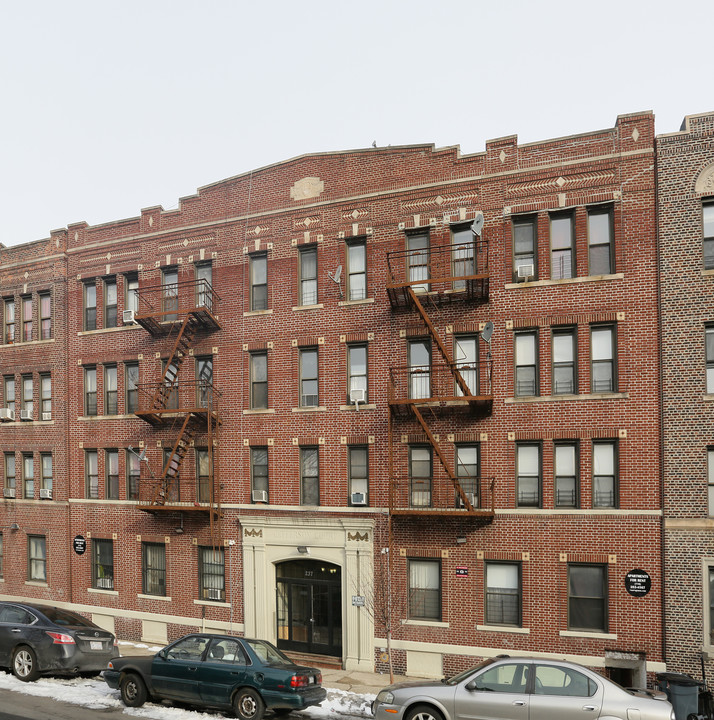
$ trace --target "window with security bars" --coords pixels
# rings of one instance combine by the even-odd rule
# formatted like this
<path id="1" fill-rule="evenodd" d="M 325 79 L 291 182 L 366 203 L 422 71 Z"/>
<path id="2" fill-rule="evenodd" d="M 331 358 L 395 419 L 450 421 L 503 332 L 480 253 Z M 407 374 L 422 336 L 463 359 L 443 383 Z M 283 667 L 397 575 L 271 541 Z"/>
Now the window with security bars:
<path id="1" fill-rule="evenodd" d="M 317 267 L 317 252 L 316 248 L 312 247 L 300 250 L 299 255 L 299 304 L 303 306 L 318 304 Z"/>
<path id="2" fill-rule="evenodd" d="M 534 396 L 538 394 L 538 372 L 537 333 L 533 331 L 516 333 L 514 337 L 515 347 L 515 396 Z"/>
<path id="3" fill-rule="evenodd" d="M 109 539 L 92 539 L 92 587 L 96 589 L 110 590 L 114 590 L 113 540 Z"/>
<path id="4" fill-rule="evenodd" d="M 607 569 L 605 565 L 570 564 L 568 568 L 568 629 L 573 630 L 582 630 L 596 632 L 607 632 L 608 627 L 607 604 Z"/>
<path id="5" fill-rule="evenodd" d="M 573 508 L 578 507 L 578 460 L 577 445 L 573 443 L 555 443 L 554 448 L 555 506 Z"/>
<path id="6" fill-rule="evenodd" d="M 574 328 L 552 330 L 552 394 L 556 395 L 577 393 L 576 376 L 576 336 Z"/>
<path id="7" fill-rule="evenodd" d="M 225 601 L 225 552 L 223 548 L 201 547 L 199 550 L 199 585 L 200 599 L 204 600 Z"/>
<path id="8" fill-rule="evenodd" d="M 517 477 L 517 507 L 540 507 L 541 499 L 541 449 L 539 444 L 519 443 L 516 447 Z"/>
<path id="9" fill-rule="evenodd" d="M 618 481 L 618 470 L 617 443 L 613 441 L 598 441 L 593 443 L 593 458 L 592 463 L 593 485 L 592 493 L 593 497 L 593 507 L 608 507 L 613 508 L 617 507 Z"/>
<path id="10" fill-rule="evenodd" d="M 441 621 L 441 564 L 439 560 L 423 559 L 408 559 L 408 579 L 409 583 L 408 592 L 409 618 L 418 619 Z"/>
<path id="11" fill-rule="evenodd" d="M 616 391 L 615 342 L 615 328 L 611 326 L 592 326 L 591 331 L 591 389 L 593 393 L 607 393 Z"/>
<path id="12" fill-rule="evenodd" d="M 710 198 L 702 203 L 703 243 L 704 269 L 714 269 L 714 201 Z"/>
<path id="13" fill-rule="evenodd" d="M 161 543 L 142 542 L 142 594 L 149 595 L 166 596 L 166 554 L 165 545 Z"/>
<path id="14" fill-rule="evenodd" d="M 268 309 L 267 261 L 267 254 L 250 255 L 250 307 L 251 311 L 260 311 Z"/>
<path id="15" fill-rule="evenodd" d="M 47 564 L 46 537 L 43 535 L 29 535 L 28 540 L 28 580 L 36 582 L 47 582 Z"/>
<path id="16" fill-rule="evenodd" d="M 521 572 L 519 563 L 507 563 L 487 562 L 485 569 L 485 624 L 521 626 Z"/>
<path id="17" fill-rule="evenodd" d="M 566 279 L 574 277 L 575 273 L 574 240 L 574 218 L 571 212 L 567 214 L 552 216 L 550 222 L 551 262 L 551 279 Z"/>

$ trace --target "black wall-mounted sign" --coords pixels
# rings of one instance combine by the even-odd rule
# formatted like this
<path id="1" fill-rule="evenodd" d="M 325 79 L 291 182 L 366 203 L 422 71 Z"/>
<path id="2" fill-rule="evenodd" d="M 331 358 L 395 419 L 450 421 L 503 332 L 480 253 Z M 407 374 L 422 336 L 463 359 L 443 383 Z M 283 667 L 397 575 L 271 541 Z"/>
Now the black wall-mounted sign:
<path id="1" fill-rule="evenodd" d="M 651 588 L 651 579 L 649 575 L 646 571 L 639 569 L 633 569 L 626 574 L 625 579 L 625 588 L 630 595 L 637 597 L 641 597 L 647 595 Z"/>
<path id="2" fill-rule="evenodd" d="M 73 549 L 76 554 L 81 555 L 85 553 L 86 549 L 86 539 L 81 535 L 76 535 L 73 540 Z"/>

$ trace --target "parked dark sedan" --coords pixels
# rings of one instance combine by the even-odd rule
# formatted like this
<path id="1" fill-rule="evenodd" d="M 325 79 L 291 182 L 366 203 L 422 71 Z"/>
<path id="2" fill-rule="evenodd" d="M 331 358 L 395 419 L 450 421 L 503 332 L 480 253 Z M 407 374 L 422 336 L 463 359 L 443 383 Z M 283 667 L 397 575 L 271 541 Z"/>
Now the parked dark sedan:
<path id="1" fill-rule="evenodd" d="M 152 656 L 128 656 L 111 659 L 104 673 L 104 679 L 111 688 L 119 689 L 124 703 L 132 707 L 140 706 L 149 699 L 179 701 L 200 707 L 232 710 L 241 720 L 260 720 L 266 708 L 280 715 L 320 704 L 326 695 L 320 670 L 297 665 L 273 645 L 266 641 L 223 635 L 202 633 L 185 636 Z"/>
<path id="2" fill-rule="evenodd" d="M 77 673 L 97 674 L 105 668 L 109 659 L 117 654 L 117 642 L 114 635 L 74 612 L 47 605 L 10 602 L 0 602 L 0 666 L 9 667 L 18 679 L 24 681 L 33 681 L 42 673 Z"/>

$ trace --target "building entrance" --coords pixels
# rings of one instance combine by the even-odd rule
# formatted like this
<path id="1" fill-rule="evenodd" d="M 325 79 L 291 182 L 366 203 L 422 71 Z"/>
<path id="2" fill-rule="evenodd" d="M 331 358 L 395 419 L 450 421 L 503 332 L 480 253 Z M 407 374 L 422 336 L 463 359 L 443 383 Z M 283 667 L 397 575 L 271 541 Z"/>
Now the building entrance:
<path id="1" fill-rule="evenodd" d="M 294 560 L 276 564 L 277 589 L 277 644 L 280 649 L 342 657 L 341 567 L 329 563 L 311 560 Z"/>

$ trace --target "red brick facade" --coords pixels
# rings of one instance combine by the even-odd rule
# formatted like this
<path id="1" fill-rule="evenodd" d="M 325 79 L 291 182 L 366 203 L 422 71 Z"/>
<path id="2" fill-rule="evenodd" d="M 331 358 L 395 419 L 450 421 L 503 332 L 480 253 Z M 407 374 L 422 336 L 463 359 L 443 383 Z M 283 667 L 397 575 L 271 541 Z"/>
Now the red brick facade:
<path id="1" fill-rule="evenodd" d="M 633 683 L 663 666 L 656 251 L 653 116 L 621 116 L 613 129 L 522 146 L 512 136 L 488 142 L 484 153 L 462 157 L 456 148 L 396 147 L 301 157 L 208 186 L 170 212 L 148 207 L 139 217 L 95 227 L 77 223 L 43 243 L 1 250 L 0 265 L 4 298 L 49 289 L 53 296 L 54 340 L 0 347 L 2 374 L 53 371 L 53 420 L 0 424 L 0 450 L 38 453 L 52 448 L 55 468 L 53 500 L 9 498 L 2 503 L 4 567 L 1 594 L 75 604 L 126 637 L 171 638 L 191 628 L 207 626 L 278 637 L 284 620 L 276 610 L 276 575 L 282 563 L 307 558 L 321 562 L 342 581 L 330 623 L 342 634 L 330 644 L 347 666 L 385 668 L 385 617 L 372 598 L 388 584 L 395 669 L 440 674 L 496 652 L 523 651 L 569 655 Z M 160 379 L 170 342 L 122 321 L 128 277 L 138 276 L 140 289 L 161 285 L 164 270 L 175 267 L 179 284 L 192 281 L 209 262 L 220 329 L 197 334 L 190 358 L 212 358 L 213 382 L 222 394 L 215 458 L 223 519 L 214 525 L 188 507 L 198 502 L 195 453 L 208 439 L 198 434 L 180 469 L 180 489 L 186 513 L 143 513 L 127 495 L 127 447 L 145 450 L 142 485 L 159 473 L 176 429 L 158 430 L 126 410 L 126 364 L 138 363 L 141 383 Z M 430 502 L 444 513 L 392 515 L 388 512 L 409 485 L 409 448 L 431 448 L 428 432 L 412 418 L 390 418 L 390 368 L 408 366 L 410 342 L 429 338 L 436 380 L 438 337 L 451 358 L 469 341 L 483 361 L 489 348 L 479 333 L 491 322 L 492 385 L 480 392 L 490 398 L 473 414 L 452 410 L 448 402 L 426 411 L 429 434 L 449 462 L 461 446 L 478 454 L 479 510 L 493 503 L 494 515 L 459 512 L 447 473 L 432 448 Z M 434 339 L 417 312 L 389 305 L 387 254 L 405 250 L 408 237 L 428 236 L 429 264 L 483 213 L 482 241 L 488 245 L 488 294 L 472 303 L 456 282 L 447 292 L 432 286 L 422 297 Z M 498 622 L 486 616 L 486 566 L 518 567 L 518 621 Z M 198 547 L 225 548 L 226 602 L 198 601 Z M 146 542 L 165 546 L 165 598 L 142 591 L 142 549 Z M 348 403 L 348 352 L 366 345 L 368 392 L 364 405 Z M 368 449 L 368 505 L 353 505 L 348 454 L 353 447 Z M 92 541 L 113 539 L 114 589 L 101 589 L 92 576 Z M 516 275 L 514 228 L 521 222 L 536 233 L 534 269 L 522 282 Z M 315 449 L 319 464 L 319 507 L 301 505 L 301 451 Z M 47 583 L 28 583 L 27 534 L 47 536 Z M 250 455 L 253 448 L 267 448 L 269 503 L 252 503 Z M 251 355 L 267 353 L 268 409 L 251 409 Z M 438 566 L 438 606 L 423 614 L 413 603 L 419 589 L 435 595 L 415 568 Z M 252 310 L 251 263 L 267 258 L 267 310 Z M 575 490 L 569 502 L 555 495 L 555 447 L 577 461 L 558 482 Z M 640 598 L 627 593 L 624 576 L 635 568 L 648 572 L 652 589 Z M 309 378 L 303 350 L 317 353 L 317 399 L 302 408 Z M 568 573 L 593 570 L 605 579 L 594 600 Z M 366 250 L 366 293 L 349 296 L 362 280 L 348 247 L 355 241 Z M 107 451 L 118 453 L 119 499 L 107 499 Z M 117 281 L 117 328 L 104 328 L 106 286 Z M 96 287 L 96 330 L 83 329 L 87 285 Z M 106 369 L 116 367 L 118 408 L 106 413 Z M 97 451 L 97 498 L 87 498 L 87 452 Z M 554 368 L 554 337 L 564 333 L 575 352 Z M 96 416 L 86 413 L 86 371 L 96 370 Z M 516 338 L 525 335 L 536 351 L 532 362 L 515 355 Z M 90 540 L 86 555 L 73 554 L 70 540 L 79 533 Z M 591 608 L 597 620 L 576 621 L 574 606 Z M 569 392 L 553 382 L 563 372 L 572 379 Z M 606 243 L 595 249 L 597 220 Z M 181 371 L 194 379 L 192 360 Z"/>

